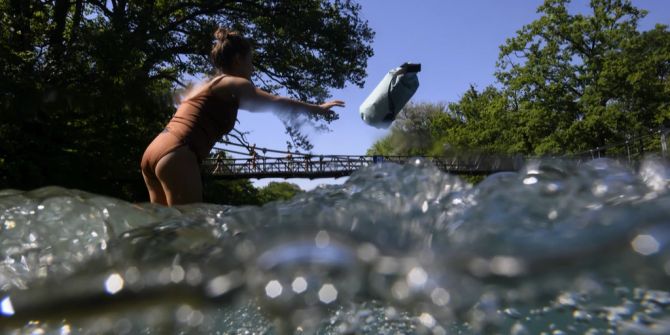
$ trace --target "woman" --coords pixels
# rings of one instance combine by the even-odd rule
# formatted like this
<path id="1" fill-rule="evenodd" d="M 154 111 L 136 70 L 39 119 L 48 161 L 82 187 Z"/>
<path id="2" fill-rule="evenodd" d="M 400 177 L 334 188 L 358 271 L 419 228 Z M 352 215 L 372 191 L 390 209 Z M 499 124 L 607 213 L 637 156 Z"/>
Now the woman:
<path id="1" fill-rule="evenodd" d="M 335 106 L 344 106 L 344 102 L 337 100 L 318 105 L 311 104 L 273 95 L 255 87 L 250 80 L 253 70 L 251 45 L 241 34 L 220 28 L 215 32 L 216 42 L 211 52 L 211 57 L 218 75 L 183 101 L 175 114 L 164 129 L 147 148 L 142 158 L 141 167 L 142 173 L 149 192 L 151 202 L 170 206 L 175 205 L 202 202 L 202 184 L 200 174 L 200 164 L 208 155 L 217 140 L 232 130 L 236 120 L 238 107 L 247 110 L 277 109 L 311 113 L 333 118 L 334 114 L 330 109 Z"/>

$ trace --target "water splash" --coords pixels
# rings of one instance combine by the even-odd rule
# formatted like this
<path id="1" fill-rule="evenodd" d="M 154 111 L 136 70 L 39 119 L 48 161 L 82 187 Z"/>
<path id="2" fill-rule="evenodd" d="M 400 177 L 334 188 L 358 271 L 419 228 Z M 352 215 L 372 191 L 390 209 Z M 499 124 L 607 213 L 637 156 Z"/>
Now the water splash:
<path id="1" fill-rule="evenodd" d="M 404 166 L 389 164 L 371 166 L 352 175 L 344 185 L 321 187 L 284 202 L 274 202 L 262 207 L 236 207 L 202 204 L 172 208 L 133 204 L 88 193 L 52 187 L 26 192 L 7 190 L 0 192 L 0 283 L 5 301 L 11 301 L 13 326 L 28 332 L 38 329 L 76 333 L 95 331 L 117 333 L 143 333 L 152 328 L 173 332 L 196 333 L 242 329 L 251 333 L 369 333 L 392 332 L 432 334 L 461 333 L 483 334 L 586 333 L 660 334 L 669 332 L 670 249 L 668 164 L 649 158 L 636 170 L 603 158 L 586 163 L 547 160 L 528 163 L 521 172 L 493 174 L 474 187 L 418 159 Z M 59 294 L 46 295 L 58 286 Z"/>

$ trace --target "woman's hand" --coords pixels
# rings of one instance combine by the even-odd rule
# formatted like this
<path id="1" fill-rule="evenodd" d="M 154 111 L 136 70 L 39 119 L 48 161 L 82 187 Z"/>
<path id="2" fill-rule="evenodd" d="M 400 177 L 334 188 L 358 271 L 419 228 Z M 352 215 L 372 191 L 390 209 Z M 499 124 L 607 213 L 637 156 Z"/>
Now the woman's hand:
<path id="1" fill-rule="evenodd" d="M 329 110 L 333 107 L 337 106 L 338 107 L 345 107 L 345 102 L 341 100 L 334 100 L 321 104 L 320 107 L 324 109 Z"/>
<path id="2" fill-rule="evenodd" d="M 318 109 L 317 114 L 324 116 L 326 120 L 330 121 L 335 120 L 339 118 L 338 114 L 331 110 L 332 107 L 345 107 L 345 102 L 341 100 L 334 100 L 322 104 L 318 106 L 320 108 Z"/>

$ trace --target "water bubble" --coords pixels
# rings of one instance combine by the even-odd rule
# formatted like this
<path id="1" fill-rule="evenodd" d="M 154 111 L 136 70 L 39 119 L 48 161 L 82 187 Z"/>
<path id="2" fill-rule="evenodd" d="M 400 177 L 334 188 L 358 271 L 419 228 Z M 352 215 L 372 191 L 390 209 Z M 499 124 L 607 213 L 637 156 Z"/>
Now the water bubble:
<path id="1" fill-rule="evenodd" d="M 523 180 L 523 184 L 528 185 L 532 185 L 537 183 L 538 181 L 538 179 L 536 177 L 532 176 L 530 177 L 528 177 Z"/>
<path id="2" fill-rule="evenodd" d="M 300 276 L 295 278 L 291 285 L 294 292 L 298 294 L 305 292 L 307 290 L 308 284 L 304 277 Z"/>
<path id="3" fill-rule="evenodd" d="M 521 322 L 515 322 L 512 326 L 510 330 L 510 335 L 529 335 L 530 333 L 527 328 L 528 327 L 524 326 Z"/>
<path id="4" fill-rule="evenodd" d="M 402 280 L 398 280 L 392 285 L 391 292 L 394 298 L 398 300 L 404 300 L 408 298 L 410 294 L 410 289 L 406 281 Z"/>
<path id="5" fill-rule="evenodd" d="M 177 283 L 181 282 L 184 278 L 185 277 L 185 273 L 182 267 L 178 265 L 174 265 L 176 266 L 172 266 L 172 269 L 170 273 L 170 278 L 173 283 Z"/>
<path id="6" fill-rule="evenodd" d="M 278 280 L 270 280 L 265 287 L 265 291 L 267 296 L 273 299 L 276 298 L 282 294 L 283 288 L 281 284 Z"/>
<path id="7" fill-rule="evenodd" d="M 439 287 L 438 287 L 434 289 L 433 289 L 430 296 L 434 304 L 438 306 L 444 306 L 448 304 L 449 304 L 450 299 L 450 295 L 448 291 L 443 288 Z"/>
<path id="8" fill-rule="evenodd" d="M 437 323 L 434 317 L 429 313 L 423 312 L 418 318 L 422 325 L 428 328 L 432 328 L 436 326 Z"/>
<path id="9" fill-rule="evenodd" d="M 521 275 L 525 272 L 525 265 L 521 260 L 514 257 L 504 256 L 495 256 L 490 263 L 490 268 L 491 272 L 497 275 L 505 276 L 510 277 Z"/>
<path id="10" fill-rule="evenodd" d="M 186 279 L 187 283 L 193 286 L 199 285 L 202 280 L 202 272 L 199 267 L 195 266 L 190 266 L 186 272 Z"/>
<path id="11" fill-rule="evenodd" d="M 326 304 L 329 304 L 337 300 L 338 295 L 338 291 L 335 287 L 335 286 L 329 283 L 328 284 L 324 284 L 319 291 L 318 294 L 320 301 Z"/>
<path id="12" fill-rule="evenodd" d="M 365 262 L 369 263 L 373 261 L 378 257 L 379 253 L 378 249 L 372 244 L 368 243 L 363 243 L 357 247 L 357 254 L 360 259 Z"/>
<path id="13" fill-rule="evenodd" d="M 407 283 L 408 281 L 410 287 L 415 288 L 422 287 L 427 282 L 428 276 L 424 269 L 420 267 L 414 267 L 408 272 L 407 277 Z"/>
<path id="14" fill-rule="evenodd" d="M 651 235 L 637 235 L 631 242 L 633 249 L 637 252 L 645 256 L 648 256 L 656 253 L 659 251 L 660 245 L 658 241 Z"/>
<path id="15" fill-rule="evenodd" d="M 325 231 L 319 231 L 316 235 L 315 239 L 315 243 L 318 248 L 324 248 L 328 246 L 330 242 L 330 238 L 328 233 Z"/>
<path id="16" fill-rule="evenodd" d="M 426 213 L 428 210 L 428 202 L 426 201 L 424 201 L 421 207 L 421 211 L 424 213 Z"/>
<path id="17" fill-rule="evenodd" d="M 232 290 L 238 288 L 243 280 L 243 275 L 238 271 L 233 271 L 229 273 L 217 276 L 210 280 L 205 287 L 206 293 L 209 297 L 218 297 L 228 293 Z M 277 281 L 276 283 L 270 282 L 265 288 L 266 293 L 269 297 L 273 298 L 281 294 L 281 286 Z M 276 296 L 272 295 L 276 294 Z"/>
<path id="18" fill-rule="evenodd" d="M 556 210 L 552 210 L 548 213 L 547 218 L 551 220 L 555 220 L 558 216 L 558 212 Z"/>
<path id="19" fill-rule="evenodd" d="M 132 285 L 138 282 L 141 278 L 141 274 L 138 268 L 134 266 L 131 266 L 126 269 L 124 276 L 125 280 L 128 284 Z"/>
<path id="20" fill-rule="evenodd" d="M 7 316 L 11 316 L 15 313 L 13 305 L 11 301 L 10 297 L 4 297 L 0 303 L 0 311 L 3 315 Z"/>
<path id="21" fill-rule="evenodd" d="M 122 290 L 124 286 L 124 281 L 122 277 L 117 273 L 113 273 L 106 279 L 105 284 L 105 290 L 110 294 L 115 294 Z"/>

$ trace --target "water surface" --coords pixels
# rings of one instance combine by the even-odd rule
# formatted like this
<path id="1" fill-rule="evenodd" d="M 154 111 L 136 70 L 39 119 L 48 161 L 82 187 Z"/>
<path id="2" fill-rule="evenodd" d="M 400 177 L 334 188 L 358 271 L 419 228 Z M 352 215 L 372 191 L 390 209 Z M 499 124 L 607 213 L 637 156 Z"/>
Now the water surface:
<path id="1" fill-rule="evenodd" d="M 354 173 L 345 184 L 321 187 L 284 202 L 274 202 L 258 208 L 202 204 L 169 208 L 126 201 L 54 186 L 30 191 L 0 190 L 0 252 L 1 326 L 5 332 L 44 334 L 202 334 L 288 334 L 293 333 L 348 334 L 670 334 L 670 195 L 668 191 L 670 164 L 650 157 L 634 169 L 607 158 L 584 163 L 556 160 L 532 161 L 517 173 L 494 173 L 475 187 L 420 160 L 402 166 L 393 164 L 376 165 Z"/>

